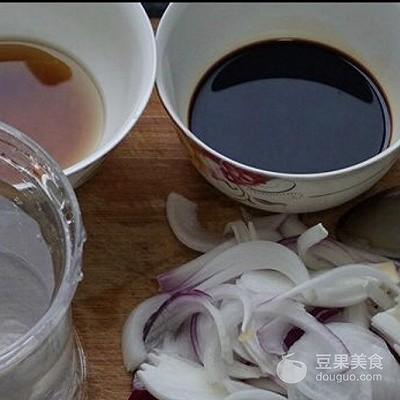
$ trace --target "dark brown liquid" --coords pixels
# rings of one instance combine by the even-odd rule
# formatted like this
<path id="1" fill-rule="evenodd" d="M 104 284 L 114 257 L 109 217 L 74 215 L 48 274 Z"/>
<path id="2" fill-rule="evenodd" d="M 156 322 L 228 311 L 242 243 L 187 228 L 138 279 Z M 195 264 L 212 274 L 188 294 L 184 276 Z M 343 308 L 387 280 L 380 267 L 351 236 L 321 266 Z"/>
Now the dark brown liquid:
<path id="1" fill-rule="evenodd" d="M 102 134 L 103 124 L 103 106 L 101 97 L 92 80 L 83 68 L 72 59 L 59 52 L 49 48 L 21 42 L 0 42 L 0 120 L 15 127 L 32 138 L 50 153 L 62 167 L 66 168 L 81 160 L 96 148 Z"/>
<path id="2" fill-rule="evenodd" d="M 359 163 L 379 153 L 387 146 L 390 136 L 390 113 L 384 97 L 375 81 L 360 65 L 342 53 L 323 45 L 301 40 L 274 40 L 245 47 L 226 57 L 209 70 L 200 83 L 193 97 L 189 114 L 190 130 L 204 142 L 224 155 L 242 163 L 265 170 L 290 173 L 315 173 L 335 170 Z"/>

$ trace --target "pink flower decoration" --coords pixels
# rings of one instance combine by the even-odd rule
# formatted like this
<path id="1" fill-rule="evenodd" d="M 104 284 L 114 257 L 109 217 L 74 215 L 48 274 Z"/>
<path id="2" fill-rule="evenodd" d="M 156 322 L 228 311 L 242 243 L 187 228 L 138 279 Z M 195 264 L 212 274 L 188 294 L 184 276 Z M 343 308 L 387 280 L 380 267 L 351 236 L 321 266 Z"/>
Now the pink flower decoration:
<path id="1" fill-rule="evenodd" d="M 259 174 L 244 170 L 236 167 L 224 161 L 220 161 L 219 166 L 221 171 L 223 175 L 229 182 L 234 183 L 240 185 L 255 186 L 253 185 L 265 184 L 268 180 L 268 178 Z"/>

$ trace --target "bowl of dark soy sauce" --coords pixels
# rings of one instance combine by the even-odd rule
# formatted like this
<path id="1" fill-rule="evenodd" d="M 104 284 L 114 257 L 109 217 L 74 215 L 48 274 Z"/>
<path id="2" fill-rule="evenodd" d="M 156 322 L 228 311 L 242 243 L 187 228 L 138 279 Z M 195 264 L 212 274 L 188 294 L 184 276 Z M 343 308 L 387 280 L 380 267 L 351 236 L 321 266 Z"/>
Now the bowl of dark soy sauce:
<path id="1" fill-rule="evenodd" d="M 391 168 L 399 153 L 398 110 L 400 86 L 396 71 L 400 61 L 400 43 L 397 39 L 397 26 L 400 19 L 400 6 L 396 4 L 292 4 L 288 3 L 186 4 L 172 3 L 166 11 L 157 31 L 157 47 L 159 58 L 157 85 L 162 102 L 175 123 L 180 138 L 188 149 L 195 167 L 214 186 L 231 197 L 253 207 L 276 212 L 305 212 L 326 209 L 348 201 L 371 187 Z"/>

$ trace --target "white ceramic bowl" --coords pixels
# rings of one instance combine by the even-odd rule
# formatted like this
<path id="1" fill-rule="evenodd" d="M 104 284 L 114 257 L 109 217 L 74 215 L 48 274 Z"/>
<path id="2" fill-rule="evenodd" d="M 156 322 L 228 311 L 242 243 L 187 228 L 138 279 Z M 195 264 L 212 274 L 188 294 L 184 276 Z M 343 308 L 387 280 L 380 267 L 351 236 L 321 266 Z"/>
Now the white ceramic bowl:
<path id="1" fill-rule="evenodd" d="M 36 42 L 53 47 L 74 58 L 90 73 L 102 94 L 105 112 L 105 123 L 103 137 L 95 151 L 84 159 L 63 171 L 75 187 L 84 182 L 105 157 L 130 131 L 145 108 L 153 88 L 156 68 L 156 55 L 154 35 L 150 21 L 140 3 L 0 3 L 0 39 L 25 40 Z"/>
<path id="2" fill-rule="evenodd" d="M 397 159 L 400 149 L 400 81 L 399 76 L 400 54 L 400 5 L 395 3 L 239 3 L 172 3 L 163 16 L 156 35 L 158 64 L 157 85 L 160 96 L 166 108 L 178 127 L 180 137 L 188 149 L 194 164 L 201 174 L 214 186 L 229 196 L 247 205 L 275 212 L 309 212 L 333 207 L 353 198 L 368 189 L 384 175 Z M 235 161 L 209 147 L 188 129 L 188 111 L 191 97 L 200 79 L 209 68 L 225 55 L 247 44 L 264 40 L 283 37 L 293 37 L 320 42 L 337 48 L 352 56 L 366 67 L 380 83 L 388 99 L 392 117 L 392 135 L 389 147 L 377 155 L 356 165 L 332 172 L 309 174 L 290 174 L 261 170 Z M 342 149 L 331 149 L 338 152 Z"/>

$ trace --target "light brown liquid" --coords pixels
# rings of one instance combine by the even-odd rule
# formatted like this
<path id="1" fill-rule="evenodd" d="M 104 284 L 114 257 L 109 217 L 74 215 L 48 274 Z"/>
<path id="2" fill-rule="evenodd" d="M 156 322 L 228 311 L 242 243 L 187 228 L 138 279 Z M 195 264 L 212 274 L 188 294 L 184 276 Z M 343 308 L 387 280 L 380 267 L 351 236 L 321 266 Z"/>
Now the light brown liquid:
<path id="1" fill-rule="evenodd" d="M 64 169 L 81 160 L 93 151 L 99 143 L 103 129 L 103 106 L 100 93 L 89 75 L 78 63 L 65 55 L 55 50 L 34 44 L 19 42 L 0 42 L 0 120 L 13 126 L 29 136 L 43 147 Z"/>

